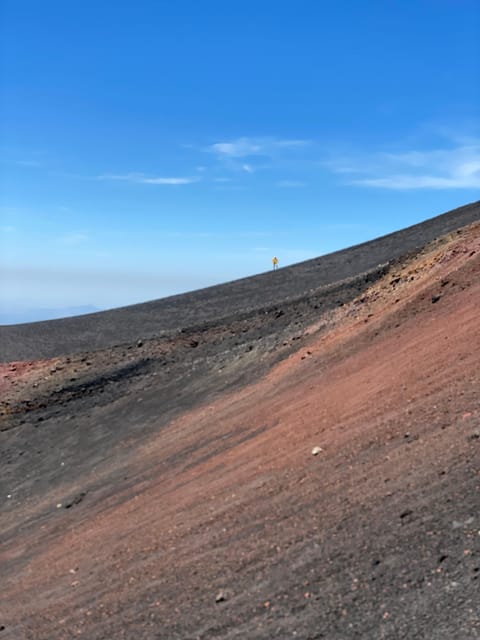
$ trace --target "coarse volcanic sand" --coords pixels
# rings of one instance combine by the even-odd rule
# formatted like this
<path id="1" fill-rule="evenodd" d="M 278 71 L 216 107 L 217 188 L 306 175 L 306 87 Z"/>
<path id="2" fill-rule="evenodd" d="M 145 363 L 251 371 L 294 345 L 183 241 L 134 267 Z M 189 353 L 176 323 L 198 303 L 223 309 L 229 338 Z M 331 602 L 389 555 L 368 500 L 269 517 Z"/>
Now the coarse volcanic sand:
<path id="1" fill-rule="evenodd" d="M 320 315 L 306 305 L 299 320 L 289 308 L 272 319 L 257 314 L 191 334 L 52 360 L 1 365 L 4 448 L 2 480 L 2 597 L 0 607 L 0 640 L 133 639 L 388 639 L 467 640 L 480 637 L 480 322 L 480 224 L 472 224 L 396 262 L 353 301 Z"/>

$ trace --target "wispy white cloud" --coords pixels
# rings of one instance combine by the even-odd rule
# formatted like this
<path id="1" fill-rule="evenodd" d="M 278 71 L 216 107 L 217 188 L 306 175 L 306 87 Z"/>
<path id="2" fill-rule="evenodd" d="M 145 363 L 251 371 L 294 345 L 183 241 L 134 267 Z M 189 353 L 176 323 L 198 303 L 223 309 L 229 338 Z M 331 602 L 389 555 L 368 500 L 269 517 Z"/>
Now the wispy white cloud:
<path id="1" fill-rule="evenodd" d="M 358 186 L 398 190 L 431 189 L 480 189 L 480 140 L 470 140 L 468 144 L 447 147 L 439 149 L 415 150 L 399 153 L 378 153 L 369 155 L 344 158 L 328 163 L 329 168 L 338 174 L 349 175 L 348 184 Z"/>
<path id="2" fill-rule="evenodd" d="M 140 181 L 140 182 L 144 184 L 167 185 L 182 185 L 189 184 L 199 181 L 195 178 L 185 177 L 158 177 L 156 178 L 146 178 Z"/>
<path id="3" fill-rule="evenodd" d="M 262 147 L 259 143 L 247 138 L 241 138 L 228 142 L 221 142 L 215 143 L 209 147 L 209 150 L 214 152 L 219 155 L 234 158 L 239 158 L 256 155 L 260 155 L 262 152 Z"/>
<path id="4" fill-rule="evenodd" d="M 262 170 L 267 170 L 271 171 L 299 161 L 299 154 L 301 150 L 311 144 L 310 140 L 269 137 L 241 137 L 229 140 L 219 141 L 203 149 L 214 156 L 224 170 L 239 174 L 243 173 L 252 174 Z"/>
<path id="5" fill-rule="evenodd" d="M 292 139 L 281 139 L 270 137 L 241 137 L 233 140 L 217 142 L 209 146 L 207 150 L 212 152 L 221 157 L 230 158 L 243 158 L 255 156 L 273 156 L 283 150 L 291 150 L 304 147 L 310 143 L 310 140 Z"/>
<path id="6" fill-rule="evenodd" d="M 149 177 L 142 173 L 129 173 L 127 174 L 118 175 L 110 174 L 105 174 L 97 177 L 101 180 L 125 181 L 140 184 L 163 185 L 184 185 L 194 183 L 199 181 L 199 177 Z"/>

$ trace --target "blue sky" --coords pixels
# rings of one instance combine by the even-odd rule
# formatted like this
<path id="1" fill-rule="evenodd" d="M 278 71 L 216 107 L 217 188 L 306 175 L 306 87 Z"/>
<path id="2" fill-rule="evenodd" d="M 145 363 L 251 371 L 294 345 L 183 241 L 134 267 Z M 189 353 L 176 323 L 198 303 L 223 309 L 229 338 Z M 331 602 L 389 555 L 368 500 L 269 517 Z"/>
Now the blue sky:
<path id="1" fill-rule="evenodd" d="M 140 302 L 268 270 L 274 254 L 283 266 L 382 235 L 480 198 L 480 5 L 475 0 L 267 1 L 105 0 L 94 2 L 3 0 L 1 11 L 0 202 L 1 322 L 25 321 Z"/>

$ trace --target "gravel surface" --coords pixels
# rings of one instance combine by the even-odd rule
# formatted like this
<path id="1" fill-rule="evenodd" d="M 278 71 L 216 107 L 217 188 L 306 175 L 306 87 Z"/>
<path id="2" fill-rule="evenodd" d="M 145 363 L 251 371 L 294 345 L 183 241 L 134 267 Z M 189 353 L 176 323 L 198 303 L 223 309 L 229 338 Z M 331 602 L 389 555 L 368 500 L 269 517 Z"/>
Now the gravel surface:
<path id="1" fill-rule="evenodd" d="M 17 331 L 38 331 L 38 356 L 0 364 L 0 569 L 2 580 L 0 607 L 0 640 L 69 640 L 80 636 L 92 640 L 210 640 L 291 638 L 341 640 L 468 640 L 480 637 L 480 365 L 480 229 L 478 204 L 429 222 L 413 236 L 433 238 L 413 250 L 411 244 L 395 246 L 388 258 L 359 266 L 335 281 L 308 287 L 306 294 L 291 284 L 288 295 L 246 307 L 244 302 L 222 303 L 220 315 L 203 317 L 200 313 L 153 336 L 136 325 L 133 339 L 86 345 L 85 319 L 73 319 L 84 331 L 73 349 L 52 350 L 44 329 L 58 322 L 22 326 Z M 220 301 L 229 287 L 207 289 Z M 124 318 L 132 309 L 111 311 L 111 318 Z M 170 310 L 169 300 L 149 304 Z M 289 270 L 259 277 L 264 282 Z"/>

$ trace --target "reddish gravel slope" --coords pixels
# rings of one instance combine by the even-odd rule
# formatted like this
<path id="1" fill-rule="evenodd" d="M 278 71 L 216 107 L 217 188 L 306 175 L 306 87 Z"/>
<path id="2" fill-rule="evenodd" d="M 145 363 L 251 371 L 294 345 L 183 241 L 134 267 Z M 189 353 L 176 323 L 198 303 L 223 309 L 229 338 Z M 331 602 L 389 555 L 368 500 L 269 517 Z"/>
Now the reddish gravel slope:
<path id="1" fill-rule="evenodd" d="M 437 239 L 365 279 L 355 296 L 358 280 L 266 308 L 164 337 L 46 360 L 4 364 L 2 372 L 1 569 L 0 639 L 197 639 L 396 639 L 466 640 L 480 637 L 480 319 L 480 223 L 476 223 Z M 341 304 L 321 306 L 325 297 L 336 295 L 348 288 Z"/>

